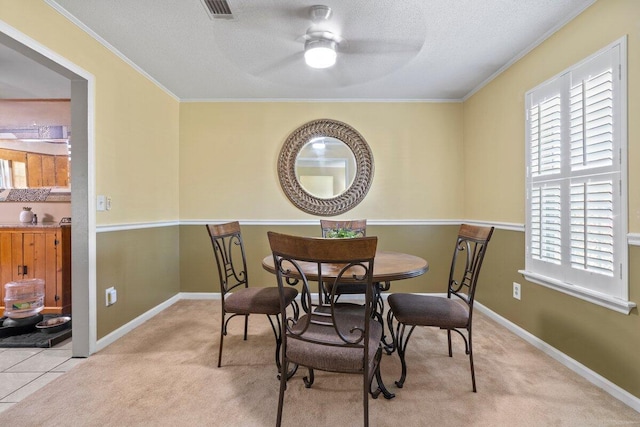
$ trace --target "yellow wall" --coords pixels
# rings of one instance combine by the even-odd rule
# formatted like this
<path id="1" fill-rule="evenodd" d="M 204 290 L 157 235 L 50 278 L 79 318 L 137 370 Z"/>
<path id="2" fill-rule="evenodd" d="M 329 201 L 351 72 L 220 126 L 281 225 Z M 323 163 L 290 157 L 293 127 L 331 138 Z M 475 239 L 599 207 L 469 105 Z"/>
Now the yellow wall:
<path id="1" fill-rule="evenodd" d="M 464 104 L 464 143 L 466 172 L 465 187 L 465 217 L 479 220 L 524 223 L 524 147 L 525 143 L 524 96 L 527 91 L 623 36 L 628 34 L 628 62 L 629 232 L 640 232 L 640 123 L 637 119 L 640 113 L 640 2 L 635 0 L 600 0 L 470 98 Z M 496 235 L 489 247 L 478 293 L 478 301 L 636 396 L 640 397 L 640 318 L 637 307 L 628 315 L 621 314 L 524 280 L 516 271 L 524 268 L 525 245 L 523 232 L 501 232 Z M 640 273 L 636 267 L 640 262 L 640 250 L 634 245 L 629 250 L 629 299 L 640 304 Z M 513 280 L 523 285 L 520 302 L 511 297 Z"/>
<path id="2" fill-rule="evenodd" d="M 628 67 L 629 215 L 629 231 L 640 232 L 640 123 L 637 119 L 640 109 L 640 83 L 637 78 L 640 74 L 640 2 L 635 0 L 600 0 L 567 25 L 467 100 L 464 104 L 464 141 L 466 174 L 465 181 L 465 217 L 477 219 L 521 223 L 525 222 L 524 203 L 525 118 L 524 111 L 524 97 L 526 92 L 569 67 L 624 36 L 628 35 Z"/>
<path id="3" fill-rule="evenodd" d="M 93 75 L 95 79 L 95 122 L 96 194 L 103 194 L 112 196 L 112 211 L 97 213 L 97 224 L 109 224 L 171 220 L 178 220 L 178 154 L 179 102 L 69 21 L 41 0 L 0 0 L 0 19 Z"/>
<path id="4" fill-rule="evenodd" d="M 280 188 L 277 171 L 277 158 L 284 141 L 296 128 L 311 120 L 329 118 L 347 123 L 358 131 L 370 146 L 374 156 L 375 170 L 372 186 L 363 202 L 342 217 L 364 217 L 371 219 L 443 219 L 460 218 L 463 213 L 463 181 L 459 168 L 463 161 L 462 138 L 462 103 L 226 103 L 182 103 L 180 109 L 180 220 L 215 219 L 268 219 L 287 220 L 313 218 L 292 205 Z"/>
<path id="5" fill-rule="evenodd" d="M 96 220 L 98 225 L 178 220 L 178 156 L 179 102 L 69 21 L 41 0 L 0 0 L 0 20 L 33 39 L 93 75 L 95 79 L 95 193 L 112 196 L 112 211 L 97 213 Z M 178 228 L 167 227 L 150 230 L 137 230 L 98 234 L 96 241 L 97 315 L 98 339 L 111 332 L 179 292 Z M 104 308 L 104 289 L 114 285 L 118 291 L 118 304 Z"/>

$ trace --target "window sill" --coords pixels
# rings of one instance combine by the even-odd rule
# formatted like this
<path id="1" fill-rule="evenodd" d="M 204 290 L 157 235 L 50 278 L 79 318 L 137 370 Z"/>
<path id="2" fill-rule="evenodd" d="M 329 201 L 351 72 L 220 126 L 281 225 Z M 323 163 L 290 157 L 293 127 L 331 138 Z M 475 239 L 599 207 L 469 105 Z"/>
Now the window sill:
<path id="1" fill-rule="evenodd" d="M 624 314 L 628 315 L 633 308 L 636 307 L 636 303 L 617 298 L 556 280 L 550 278 L 539 274 L 524 270 L 517 271 L 524 276 L 529 281 L 544 286 L 589 302 Z"/>

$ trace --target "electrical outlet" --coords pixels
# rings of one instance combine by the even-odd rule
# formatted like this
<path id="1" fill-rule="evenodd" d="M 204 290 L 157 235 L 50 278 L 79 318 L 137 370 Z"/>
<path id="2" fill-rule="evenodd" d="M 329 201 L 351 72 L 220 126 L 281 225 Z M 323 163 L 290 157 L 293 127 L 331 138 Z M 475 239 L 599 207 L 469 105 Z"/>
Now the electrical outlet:
<path id="1" fill-rule="evenodd" d="M 105 290 L 105 302 L 106 306 L 114 305 L 117 300 L 117 292 L 115 288 L 114 287 L 110 287 Z"/>
<path id="2" fill-rule="evenodd" d="M 521 286 L 519 283 L 513 282 L 513 298 L 520 300 L 521 300 Z"/>

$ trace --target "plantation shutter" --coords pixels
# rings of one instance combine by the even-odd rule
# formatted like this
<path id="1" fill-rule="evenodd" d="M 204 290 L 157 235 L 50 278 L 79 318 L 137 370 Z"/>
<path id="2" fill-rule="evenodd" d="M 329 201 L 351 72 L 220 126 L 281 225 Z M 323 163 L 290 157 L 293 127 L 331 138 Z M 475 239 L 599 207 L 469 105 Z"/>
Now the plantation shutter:
<path id="1" fill-rule="evenodd" d="M 526 239 L 527 245 L 526 272 L 560 286 L 583 288 L 617 298 L 628 298 L 628 288 L 623 268 L 626 264 L 626 214 L 623 210 L 623 164 L 623 148 L 627 145 L 623 133 L 624 118 L 621 86 L 622 74 L 620 44 L 615 44 L 527 93 L 526 97 L 527 215 Z"/>
<path id="2" fill-rule="evenodd" d="M 619 168 L 614 168 L 613 111 L 613 65 L 605 53 L 572 74 L 569 105 L 570 126 L 570 165 L 573 179 L 570 185 L 571 208 L 571 268 L 582 269 L 612 277 L 614 273 L 614 179 Z"/>
<path id="3" fill-rule="evenodd" d="M 561 172 L 561 106 L 560 87 L 557 82 L 553 82 L 538 93 L 539 99 L 529 110 L 530 154 L 530 173 L 532 177 L 538 178 L 533 184 L 530 191 L 531 205 L 531 222 L 530 226 L 531 236 L 531 254 L 536 259 L 557 264 L 561 264 L 561 227 L 562 223 L 561 212 L 561 189 L 559 184 L 546 181 L 558 176 Z"/>

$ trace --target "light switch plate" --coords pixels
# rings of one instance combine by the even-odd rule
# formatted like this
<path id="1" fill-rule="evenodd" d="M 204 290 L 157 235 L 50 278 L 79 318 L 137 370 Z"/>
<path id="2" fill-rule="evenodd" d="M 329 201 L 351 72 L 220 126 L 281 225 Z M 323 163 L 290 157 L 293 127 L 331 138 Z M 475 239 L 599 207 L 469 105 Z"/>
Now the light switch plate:
<path id="1" fill-rule="evenodd" d="M 105 290 L 105 300 L 106 306 L 109 306 L 114 304 L 117 300 L 117 292 L 115 288 L 114 287 L 110 287 Z"/>

